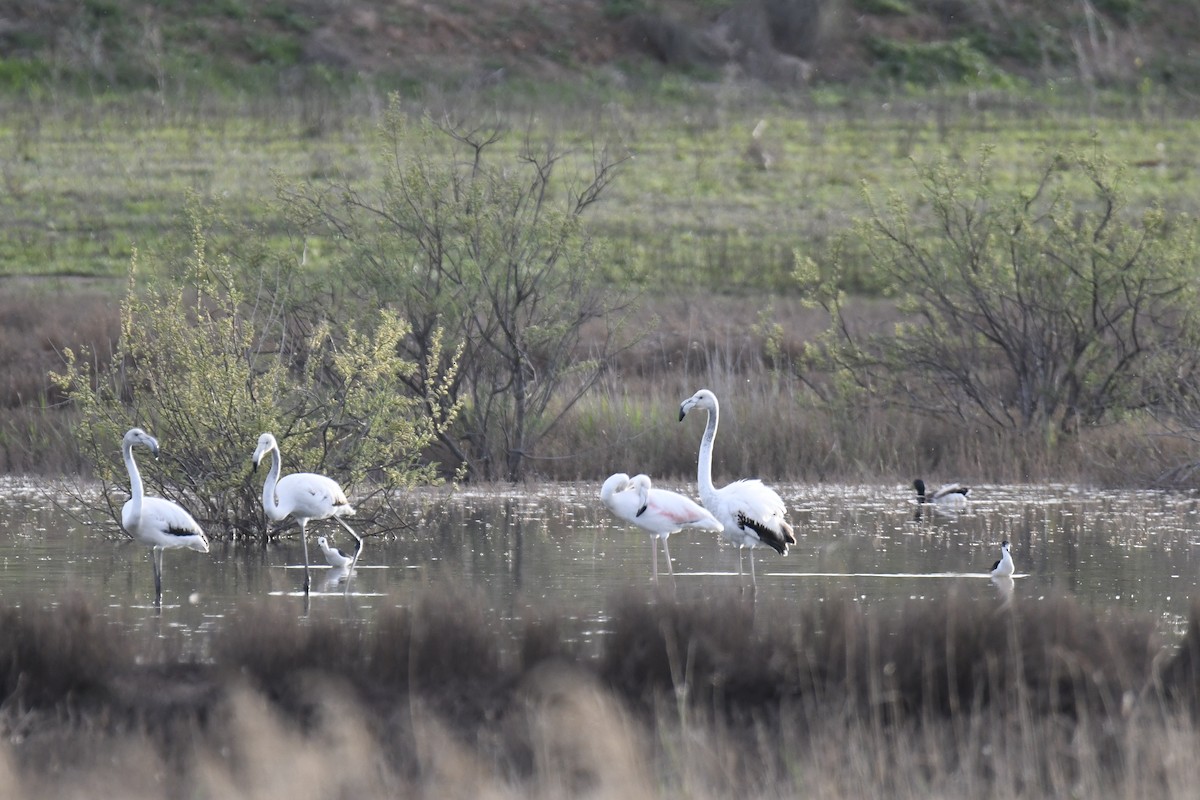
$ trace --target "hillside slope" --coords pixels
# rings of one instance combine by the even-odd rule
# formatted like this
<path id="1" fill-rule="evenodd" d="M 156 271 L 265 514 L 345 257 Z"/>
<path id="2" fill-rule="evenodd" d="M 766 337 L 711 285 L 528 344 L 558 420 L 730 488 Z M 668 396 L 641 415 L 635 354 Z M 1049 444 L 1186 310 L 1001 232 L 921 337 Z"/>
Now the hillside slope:
<path id="1" fill-rule="evenodd" d="M 1063 5 L 1013 0 L 679 0 L 484 0 L 478 3 L 359 0 L 339 4 L 310 0 L 213 0 L 209 2 L 139 2 L 132 0 L 0 0 L 0 89 L 25 89 L 51 81 L 95 90 L 153 88 L 175 85 L 287 87 L 314 77 L 333 82 L 370 78 L 453 85 L 518 78 L 559 81 L 610 75 L 621 82 L 674 70 L 704 78 L 734 69 L 747 76 L 782 85 L 812 82 L 1012 85 L 1014 81 L 1075 81 L 1096 86 L 1165 86 L 1186 93 L 1200 75 L 1200 3 L 1163 0 L 1091 0 Z"/>

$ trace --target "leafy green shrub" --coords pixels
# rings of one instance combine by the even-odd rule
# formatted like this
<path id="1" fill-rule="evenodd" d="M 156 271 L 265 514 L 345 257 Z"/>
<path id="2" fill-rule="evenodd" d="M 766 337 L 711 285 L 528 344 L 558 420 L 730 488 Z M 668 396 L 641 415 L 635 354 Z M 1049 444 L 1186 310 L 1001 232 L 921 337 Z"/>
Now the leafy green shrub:
<path id="1" fill-rule="evenodd" d="M 45 64 L 41 62 L 10 58 L 0 58 L 0 89 L 11 91 L 31 91 L 48 76 L 49 70 Z"/>
<path id="2" fill-rule="evenodd" d="M 855 9 L 865 14 L 870 14 L 882 16 L 910 16 L 916 13 L 912 5 L 904 0 L 855 0 L 854 5 Z"/>
<path id="3" fill-rule="evenodd" d="M 423 462 L 422 453 L 458 410 L 453 402 L 444 403 L 442 417 L 431 416 L 406 387 L 423 368 L 399 355 L 398 342 L 410 332 L 407 324 L 385 309 L 366 327 L 342 326 L 335 336 L 331 326 L 318 320 L 307 338 L 287 336 L 247 305 L 228 257 L 209 257 L 203 224 L 194 216 L 191 254 L 184 279 L 142 290 L 137 281 L 136 258 L 122 309 L 121 338 L 110 368 L 93 372 L 87 361 L 67 349 L 65 370 L 51 377 L 82 414 L 75 431 L 83 453 L 90 457 L 103 484 L 103 497 L 116 518 L 127 482 L 118 443 L 126 429 L 138 424 L 158 437 L 163 465 L 143 470 L 150 491 L 183 504 L 203 525 L 253 535 L 266 530 L 259 501 L 262 476 L 252 477 L 250 457 L 260 432 L 276 433 L 288 469 L 327 473 L 350 488 L 384 496 L 393 488 L 437 478 L 434 465 Z M 434 333 L 428 358 L 455 368 L 455 355 L 442 353 L 440 335 Z M 426 386 L 427 396 L 439 398 L 442 385 Z"/>
<path id="4" fill-rule="evenodd" d="M 876 68 L 887 77 L 906 83 L 925 86 L 949 83 L 969 85 L 1008 86 L 1012 81 L 966 38 L 935 42 L 902 42 L 886 38 L 877 37 L 868 41 L 868 46 L 876 61 Z"/>

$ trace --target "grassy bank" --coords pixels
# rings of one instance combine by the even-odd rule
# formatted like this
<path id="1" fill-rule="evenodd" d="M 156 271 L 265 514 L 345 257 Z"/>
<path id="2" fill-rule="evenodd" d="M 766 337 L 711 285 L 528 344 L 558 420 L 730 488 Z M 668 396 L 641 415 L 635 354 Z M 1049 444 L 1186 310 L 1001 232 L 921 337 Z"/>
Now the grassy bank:
<path id="1" fill-rule="evenodd" d="M 471 603 L 434 592 L 410 609 L 393 609 L 367 625 L 296 619 L 264 606 L 246 607 L 214 635 L 208 659 L 193 661 L 171 637 L 147 639 L 101 620 L 77 597 L 49 612 L 32 605 L 0 608 L 0 730 L 0 773 L 15 798 L 92 794 L 213 797 L 434 795 L 515 797 L 804 796 L 847 797 L 1185 797 L 1194 792 L 1197 685 L 1200 629 L 1196 621 L 1179 649 L 1161 651 L 1150 619 L 1084 609 L 1071 600 L 1020 601 L 1005 607 L 958 598 L 869 611 L 850 601 L 783 609 L 733 595 L 685 605 L 660 597 L 629 597 L 592 653 L 563 642 L 564 621 L 547 612 L 499 624 Z"/>
<path id="2" fill-rule="evenodd" d="M 605 146 L 634 155 L 587 220 L 611 245 L 614 276 L 651 286 L 683 280 L 724 292 L 795 292 L 791 274 L 795 249 L 821 260 L 832 238 L 865 212 L 861 184 L 910 196 L 920 188 L 909 160 L 926 161 L 948 153 L 970 156 L 991 145 L 1002 189 L 1031 180 L 1045 150 L 1099 144 L 1113 159 L 1138 169 L 1129 203 L 1134 210 L 1158 203 L 1170 212 L 1196 212 L 1200 188 L 1194 142 L 1200 123 L 1157 100 L 1098 113 L 1055 100 L 999 94 L 982 107 L 973 94 L 949 94 L 885 101 L 866 97 L 825 107 L 808 100 L 761 94 L 733 85 L 706 89 L 705 95 L 652 105 L 634 95 L 534 105 L 528 99 L 497 107 L 475 96 L 409 102 L 408 110 L 468 118 L 503 117 L 515 133 L 496 152 L 514 153 L 525 135 L 575 150 L 564 169 L 586 171 L 594 146 Z M 287 242 L 286 226 L 274 201 L 274 184 L 345 177 L 361 186 L 378 185 L 375 127 L 387 102 L 383 95 L 363 91 L 337 98 L 311 92 L 289 99 L 219 99 L 168 109 L 135 97 L 110 102 L 6 103 L 0 126 L 0 162 L 5 190 L 0 197 L 0 274 L 122 278 L 135 245 L 145 255 L 178 247 L 180 217 L 189 193 L 219 205 L 229 218 L 248 223 L 263 240 Z M 858 262 L 847 277 L 847 289 L 872 290 L 871 264 Z"/>
<path id="3" fill-rule="evenodd" d="M 1026 183 L 1048 148 L 1099 146 L 1131 171 L 1130 210 L 1136 214 L 1152 206 L 1195 216 L 1200 208 L 1200 164 L 1192 147 L 1199 123 L 1161 95 L 1129 96 L 1100 107 L 1034 94 L 945 92 L 893 98 L 786 96 L 730 82 L 652 105 L 644 94 L 576 95 L 536 106 L 527 97 L 503 107 L 511 128 L 573 149 L 564 171 L 585 170 L 598 143 L 633 155 L 586 221 L 606 243 L 612 282 L 642 291 L 642 307 L 633 324 L 642 339 L 530 457 L 536 477 L 592 480 L 634 466 L 660 477 L 689 477 L 699 433 L 672 420 L 680 400 L 703 385 L 716 390 L 726 404 L 716 468 L 722 476 L 759 475 L 777 480 L 858 481 L 921 474 L 999 481 L 1073 480 L 1114 485 L 1149 485 L 1188 458 L 1184 445 L 1137 415 L 1057 441 L 931 420 L 875 405 L 851 408 L 824 402 L 819 376 L 806 374 L 802 351 L 826 323 L 802 302 L 792 271 L 796 252 L 824 263 L 832 241 L 866 212 L 861 186 L 911 197 L 922 191 L 911 162 L 993 148 L 997 190 Z M 189 239 L 180 217 L 189 196 L 198 196 L 248 227 L 253 236 L 305 258 L 305 279 L 319 284 L 332 261 L 319 242 L 294 242 L 273 197 L 275 184 L 345 178 L 364 187 L 378 184 L 375 125 L 386 102 L 380 94 L 362 88 L 343 95 L 302 91 L 288 98 L 211 96 L 185 109 L 133 95 L 96 101 L 8 100 L 0 126 L 4 192 L 0 193 L 0 376 L 0 469 L 12 472 L 88 473 L 70 437 L 72 416 L 59 410 L 45 373 L 61 367 L 60 351 L 87 345 L 101 362 L 113 351 L 119 293 L 135 245 L 143 273 L 170 273 Z M 895 317 L 865 253 L 844 258 L 844 288 L 861 297 L 868 316 L 881 322 Z M 407 102 L 414 117 L 424 110 L 495 116 L 486 93 Z M 514 153 L 521 135 L 498 145 Z"/>
<path id="4" fill-rule="evenodd" d="M 637 469 L 662 479 L 693 480 L 703 422 L 678 419 L 679 403 L 699 388 L 714 389 L 723 403 L 714 467 L 718 482 L 748 476 L 803 482 L 905 482 L 917 474 L 990 482 L 1072 482 L 1113 487 L 1157 485 L 1175 468 L 1192 460 L 1189 440 L 1169 434 L 1150 419 L 1131 418 L 1109 426 L 1081 430 L 1076 436 L 1054 442 L 1026 434 L 968 427 L 886 407 L 881 400 L 852 408 L 824 403 L 803 366 L 803 345 L 821 332 L 825 317 L 791 297 L 681 295 L 643 297 L 644 337 L 616 363 L 529 458 L 534 479 L 598 481 L 613 472 Z M 93 465 L 82 457 L 71 432 L 76 416 L 46 384 L 46 372 L 60 368 L 63 347 L 91 346 L 102 363 L 110 354 L 118 332 L 117 299 L 106 289 L 74 281 L 50 287 L 41 282 L 13 284 L 0 304 L 0 400 L 0 470 L 12 473 L 89 476 Z M 776 331 L 745 323 L 765 311 L 781 327 Z M 884 321 L 894 315 L 886 301 L 875 301 L 867 312 Z"/>

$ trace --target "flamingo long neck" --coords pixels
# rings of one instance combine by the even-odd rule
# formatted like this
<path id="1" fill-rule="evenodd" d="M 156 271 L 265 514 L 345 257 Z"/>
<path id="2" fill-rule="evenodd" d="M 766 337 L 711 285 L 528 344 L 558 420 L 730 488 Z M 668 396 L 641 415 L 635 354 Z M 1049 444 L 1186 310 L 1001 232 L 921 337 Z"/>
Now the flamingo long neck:
<path id="1" fill-rule="evenodd" d="M 712 455 L 715 437 L 718 425 L 719 409 L 714 406 L 708 413 L 707 422 L 700 448 L 698 464 L 698 490 L 703 499 L 716 493 L 712 478 Z"/>
<path id="2" fill-rule="evenodd" d="M 126 442 L 123 446 L 123 458 L 130 478 L 131 500 L 131 514 L 134 519 L 140 518 L 142 510 L 144 491 L 142 480 L 132 450 L 132 443 Z"/>
<path id="3" fill-rule="evenodd" d="M 271 519 L 277 521 L 282 519 L 284 515 L 280 513 L 279 505 L 276 498 L 276 489 L 281 470 L 281 458 L 278 448 L 271 448 L 271 466 L 264 484 L 262 499 L 264 509 Z"/>

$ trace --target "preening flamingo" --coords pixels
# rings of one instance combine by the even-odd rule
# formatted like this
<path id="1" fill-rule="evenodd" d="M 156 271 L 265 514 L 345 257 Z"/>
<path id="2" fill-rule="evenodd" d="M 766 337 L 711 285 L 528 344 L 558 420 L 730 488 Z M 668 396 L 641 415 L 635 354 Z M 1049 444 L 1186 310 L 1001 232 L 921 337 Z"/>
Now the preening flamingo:
<path id="1" fill-rule="evenodd" d="M 161 604 L 162 553 L 165 549 L 188 548 L 204 553 L 209 552 L 209 542 L 201 527 L 190 514 L 176 503 L 160 498 L 144 496 L 143 484 L 133 453 L 133 446 L 138 445 L 147 446 L 156 457 L 160 449 L 157 440 L 136 426 L 125 434 L 122 441 L 123 458 L 130 478 L 131 498 L 122 506 L 122 527 L 135 540 L 152 548 L 151 554 L 155 580 L 156 606 Z"/>
<path id="2" fill-rule="evenodd" d="M 609 477 L 603 485 L 600 495 L 602 501 L 618 518 L 641 528 L 651 535 L 652 568 L 654 581 L 658 579 L 656 539 L 661 540 L 669 572 L 673 577 L 673 568 L 667 540 L 669 536 L 685 527 L 693 527 L 720 532 L 722 525 L 709 511 L 685 496 L 671 491 L 652 488 L 651 479 L 643 473 L 630 478 L 626 473 L 618 473 Z"/>
<path id="3" fill-rule="evenodd" d="M 739 547 L 739 574 L 741 570 L 741 550 L 749 547 L 752 579 L 756 584 L 753 549 L 762 546 L 771 547 L 782 555 L 787 555 L 789 545 L 796 544 L 793 527 L 786 521 L 786 507 L 777 493 L 757 479 L 738 480 L 719 489 L 714 486 L 712 478 L 712 464 L 714 440 L 719 422 L 719 404 L 714 392 L 702 388 L 681 404 L 679 416 L 681 422 L 692 409 L 699 408 L 707 410 L 707 422 L 701 443 L 698 461 L 698 488 L 702 503 L 723 526 L 722 537 Z"/>
<path id="4" fill-rule="evenodd" d="M 362 538 L 340 517 L 353 515 L 355 511 L 337 482 L 325 476 L 313 473 L 294 473 L 280 478 L 281 457 L 276 439 L 270 432 L 260 435 L 253 459 L 255 469 L 267 453 L 272 454 L 272 463 L 264 485 L 262 499 L 264 510 L 272 521 L 279 522 L 291 515 L 300 526 L 304 555 L 304 590 L 307 595 L 310 589 L 310 580 L 306 533 L 307 523 L 311 520 L 333 518 L 353 536 L 358 544 L 354 560 L 361 554 Z"/>

